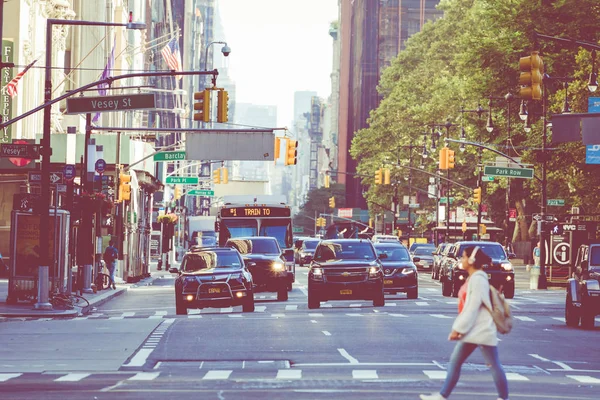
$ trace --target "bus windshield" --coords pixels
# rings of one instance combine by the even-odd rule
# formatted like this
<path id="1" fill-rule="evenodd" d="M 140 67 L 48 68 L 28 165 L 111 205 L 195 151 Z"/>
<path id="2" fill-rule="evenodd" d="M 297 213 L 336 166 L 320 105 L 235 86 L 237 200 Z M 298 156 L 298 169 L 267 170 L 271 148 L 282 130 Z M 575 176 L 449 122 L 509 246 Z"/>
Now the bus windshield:
<path id="1" fill-rule="evenodd" d="M 281 248 L 286 248 L 291 247 L 291 244 L 288 245 L 286 242 L 288 235 L 289 223 L 284 220 L 263 220 L 261 225 L 260 232 L 259 236 L 265 236 L 272 237 L 276 238 Z"/>
<path id="2" fill-rule="evenodd" d="M 248 237 L 257 236 L 258 229 L 257 220 L 229 220 L 227 219 L 222 221 L 223 225 L 227 229 L 230 238 L 244 237 Z"/>

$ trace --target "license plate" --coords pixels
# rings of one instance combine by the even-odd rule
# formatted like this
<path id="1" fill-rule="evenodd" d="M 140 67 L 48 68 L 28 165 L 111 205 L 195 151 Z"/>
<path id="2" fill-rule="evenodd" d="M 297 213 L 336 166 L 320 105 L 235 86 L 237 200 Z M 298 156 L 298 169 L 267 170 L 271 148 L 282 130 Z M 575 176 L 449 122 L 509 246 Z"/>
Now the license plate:
<path id="1" fill-rule="evenodd" d="M 425 268 L 428 268 L 429 266 L 429 264 L 428 263 L 424 263 L 421 265 Z"/>
<path id="2" fill-rule="evenodd" d="M 209 288 L 208 291 L 209 294 L 214 293 L 221 293 L 221 289 L 219 288 Z"/>
<path id="3" fill-rule="evenodd" d="M 340 294 L 343 295 L 350 295 L 352 294 L 352 290 L 340 290 Z"/>
<path id="4" fill-rule="evenodd" d="M 393 280 L 384 280 L 384 284 L 387 285 L 391 285 L 393 284 Z"/>

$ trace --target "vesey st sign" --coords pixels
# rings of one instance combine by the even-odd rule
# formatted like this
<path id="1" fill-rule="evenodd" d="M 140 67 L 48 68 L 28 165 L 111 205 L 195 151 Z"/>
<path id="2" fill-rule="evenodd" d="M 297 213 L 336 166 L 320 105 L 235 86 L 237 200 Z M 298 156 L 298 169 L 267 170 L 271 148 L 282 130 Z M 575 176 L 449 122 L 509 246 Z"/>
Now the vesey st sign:
<path id="1" fill-rule="evenodd" d="M 128 110 L 150 109 L 155 108 L 155 94 L 131 94 L 129 95 L 108 96 L 94 97 L 76 97 L 67 99 L 67 114 L 106 112 L 114 112 Z"/>

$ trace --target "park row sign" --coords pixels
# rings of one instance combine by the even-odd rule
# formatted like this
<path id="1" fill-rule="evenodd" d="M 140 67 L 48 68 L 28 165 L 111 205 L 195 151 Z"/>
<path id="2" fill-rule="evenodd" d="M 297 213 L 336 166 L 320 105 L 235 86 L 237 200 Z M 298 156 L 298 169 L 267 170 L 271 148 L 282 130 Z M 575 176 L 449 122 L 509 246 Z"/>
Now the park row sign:
<path id="1" fill-rule="evenodd" d="M 108 96 L 94 97 L 76 97 L 67 99 L 67 114 L 87 113 L 106 112 L 113 112 L 130 110 L 149 109 L 155 108 L 155 94 L 131 94 L 129 95 Z"/>

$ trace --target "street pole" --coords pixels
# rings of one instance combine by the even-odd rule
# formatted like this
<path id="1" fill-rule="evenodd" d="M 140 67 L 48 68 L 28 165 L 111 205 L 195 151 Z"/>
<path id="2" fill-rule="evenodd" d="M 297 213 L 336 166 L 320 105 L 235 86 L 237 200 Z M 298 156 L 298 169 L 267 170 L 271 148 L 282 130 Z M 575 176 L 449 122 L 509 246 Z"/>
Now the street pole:
<path id="1" fill-rule="evenodd" d="M 507 247 L 510 241 L 511 243 L 510 232 L 510 186 L 511 180 L 507 177 L 506 199 L 505 197 L 506 207 L 506 237 L 505 239 Z M 512 94 L 508 93 L 505 97 L 507 104 L 507 147 L 506 152 L 510 155 L 511 153 L 509 145 L 510 145 L 511 133 L 511 109 L 510 102 L 512 99 Z"/>
<path id="2" fill-rule="evenodd" d="M 411 217 L 411 211 L 410 204 L 411 206 L 412 188 L 412 163 L 413 159 L 412 152 L 413 147 L 412 142 L 409 146 L 409 190 L 408 213 L 408 245 L 410 249 L 411 241 L 410 243 L 411 237 L 412 226 Z"/>
<path id="3" fill-rule="evenodd" d="M 541 221 L 539 234 L 540 246 L 540 273 L 538 281 L 538 289 L 547 289 L 546 268 L 546 259 L 547 255 L 546 248 L 546 223 L 545 219 L 547 200 L 547 154 L 546 150 L 547 142 L 547 113 L 548 91 L 547 86 L 543 85 L 543 97 L 542 101 L 543 113 L 543 127 L 542 148 L 542 152 L 541 203 L 540 212 L 542 221 Z"/>

